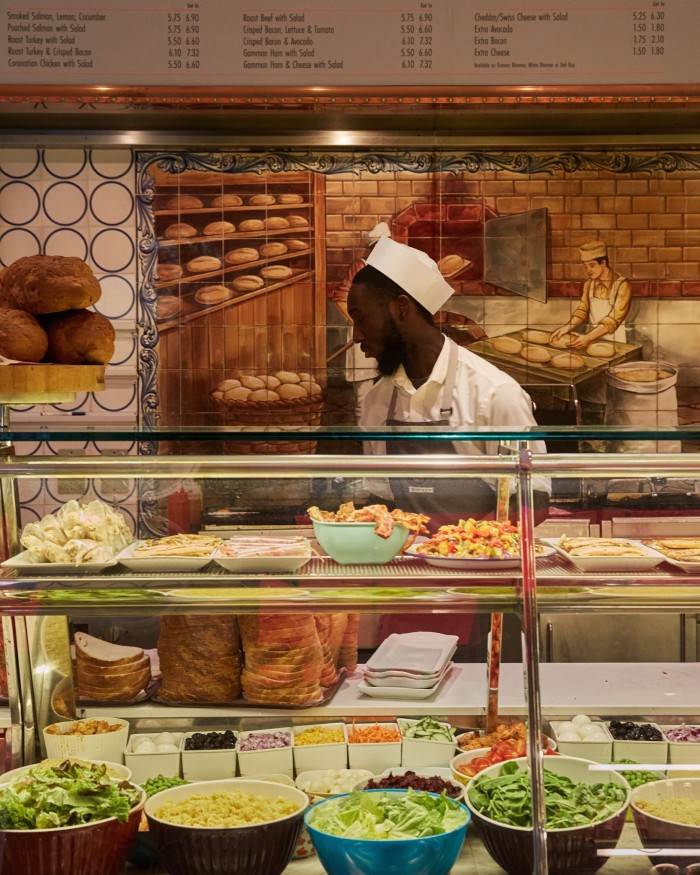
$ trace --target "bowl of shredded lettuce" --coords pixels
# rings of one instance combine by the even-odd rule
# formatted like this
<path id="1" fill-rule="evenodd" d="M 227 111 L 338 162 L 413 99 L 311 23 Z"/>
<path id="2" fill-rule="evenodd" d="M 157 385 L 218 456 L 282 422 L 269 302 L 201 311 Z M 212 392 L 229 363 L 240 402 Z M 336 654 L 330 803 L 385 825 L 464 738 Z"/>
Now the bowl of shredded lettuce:
<path id="1" fill-rule="evenodd" d="M 67 761 L 57 766 L 37 766 L 24 772 L 8 783 L 0 786 L 0 875 L 96 875 L 117 875 L 124 866 L 130 846 L 137 831 L 146 796 L 142 789 L 126 781 L 121 781 L 110 776 L 106 764 L 94 765 Z"/>
<path id="2" fill-rule="evenodd" d="M 320 861 L 327 875 L 403 875 L 447 875 L 453 867 L 465 840 L 470 814 L 464 805 L 446 796 L 409 789 L 378 789 L 357 791 L 323 800 L 310 808 L 305 815 L 305 821 Z"/>
<path id="3" fill-rule="evenodd" d="M 630 798 L 630 785 L 619 771 L 602 769 L 593 761 L 567 756 L 546 758 L 544 765 L 544 784 L 546 817 L 548 870 L 551 875 L 566 875 L 597 872 L 608 858 L 597 853 L 601 849 L 615 847 L 621 835 Z M 476 830 L 492 858 L 510 875 L 531 875 L 533 868 L 532 811 L 532 788 L 527 759 L 523 757 L 496 764 L 481 771 L 467 784 L 465 801 L 472 813 Z"/>

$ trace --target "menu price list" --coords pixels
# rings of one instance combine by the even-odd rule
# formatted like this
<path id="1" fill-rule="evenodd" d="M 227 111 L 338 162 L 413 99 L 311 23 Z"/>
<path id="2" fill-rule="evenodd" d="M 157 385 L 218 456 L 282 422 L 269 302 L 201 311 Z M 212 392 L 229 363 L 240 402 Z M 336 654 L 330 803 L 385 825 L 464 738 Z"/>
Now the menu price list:
<path id="1" fill-rule="evenodd" d="M 610 0 L 596 6 L 575 0 L 523 0 L 496 4 L 482 0 L 373 0 L 372 6 L 338 7 L 325 0 L 307 0 L 302 6 L 290 0 L 154 0 L 140 7 L 131 0 L 83 0 L 80 10 L 66 6 L 65 0 L 44 0 L 37 7 L 17 0 L 0 14 L 0 82 L 27 84 L 234 86 L 239 85 L 427 85 L 626 84 L 683 83 L 700 81 L 700 56 L 692 43 L 700 25 L 699 0 Z"/>

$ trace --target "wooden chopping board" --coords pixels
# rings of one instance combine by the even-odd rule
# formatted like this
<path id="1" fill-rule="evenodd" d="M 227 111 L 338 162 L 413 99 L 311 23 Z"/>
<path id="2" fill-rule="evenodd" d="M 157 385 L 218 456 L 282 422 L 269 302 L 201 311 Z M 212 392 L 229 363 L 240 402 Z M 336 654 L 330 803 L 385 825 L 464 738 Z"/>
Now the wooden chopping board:
<path id="1" fill-rule="evenodd" d="M 77 392 L 102 391 L 105 387 L 105 365 L 16 364 L 0 365 L 0 404 L 27 403 L 52 403 L 63 400 L 71 400 Z"/>

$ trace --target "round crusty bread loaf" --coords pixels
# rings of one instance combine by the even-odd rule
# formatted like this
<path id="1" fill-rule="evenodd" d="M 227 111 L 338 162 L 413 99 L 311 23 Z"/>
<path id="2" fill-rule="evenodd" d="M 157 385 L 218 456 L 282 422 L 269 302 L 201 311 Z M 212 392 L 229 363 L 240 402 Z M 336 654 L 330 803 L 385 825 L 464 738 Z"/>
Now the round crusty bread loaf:
<path id="1" fill-rule="evenodd" d="M 308 225 L 308 221 L 305 217 L 298 215 L 290 215 L 286 217 L 290 227 L 305 227 Z"/>
<path id="2" fill-rule="evenodd" d="M 571 333 L 566 333 L 557 339 L 550 341 L 550 345 L 558 349 L 569 349 L 572 341 L 575 337 L 575 335 Z"/>
<path id="3" fill-rule="evenodd" d="M 551 353 L 543 347 L 534 345 L 526 346 L 520 351 L 520 356 L 527 361 L 539 363 L 544 363 L 549 361 L 551 357 Z"/>
<path id="4" fill-rule="evenodd" d="M 275 280 L 288 279 L 294 274 L 291 268 L 285 265 L 270 265 L 262 268 L 260 271 L 260 275 L 266 279 Z"/>
<path id="5" fill-rule="evenodd" d="M 276 203 L 276 197 L 272 195 L 268 194 L 257 194 L 250 197 L 248 203 L 252 205 L 271 205 Z"/>
<path id="6" fill-rule="evenodd" d="M 603 358 L 611 358 L 615 353 L 615 345 L 611 342 L 601 341 L 599 342 L 595 342 L 589 345 L 586 350 L 586 354 L 594 357 Z"/>
<path id="7" fill-rule="evenodd" d="M 216 207 L 219 206 L 241 206 L 243 202 L 241 197 L 235 194 L 228 193 L 215 197 L 212 202 L 212 206 Z"/>
<path id="8" fill-rule="evenodd" d="M 269 242 L 260 246 L 260 254 L 264 257 L 273 257 L 282 255 L 288 253 L 288 248 L 283 242 Z"/>
<path id="9" fill-rule="evenodd" d="M 170 210 L 193 209 L 197 209 L 203 207 L 203 203 L 201 199 L 192 195 L 183 194 L 171 197 L 166 204 L 166 208 Z"/>
<path id="10" fill-rule="evenodd" d="M 239 231 L 243 232 L 247 232 L 260 231 L 264 229 L 264 224 L 262 220 L 258 219 L 247 219 L 242 221 L 239 225 Z"/>
<path id="11" fill-rule="evenodd" d="M 187 269 L 191 272 L 206 272 L 216 270 L 222 266 L 220 259 L 213 256 L 199 256 L 187 262 Z"/>
<path id="12" fill-rule="evenodd" d="M 273 216 L 266 219 L 264 223 L 267 229 L 275 230 L 279 230 L 286 229 L 290 227 L 288 220 L 283 217 L 279 216 Z"/>
<path id="13" fill-rule="evenodd" d="M 263 402 L 276 401 L 280 400 L 280 396 L 276 391 L 269 389 L 252 390 L 248 398 L 249 401 L 254 402 Z"/>
<path id="14" fill-rule="evenodd" d="M 34 316 L 22 310 L 8 309 L 0 309 L 0 355 L 10 359 L 25 362 L 40 362 L 45 356 L 48 346 L 48 339 L 46 333 Z"/>
<path id="15" fill-rule="evenodd" d="M 181 305 L 180 300 L 177 296 L 171 295 L 159 295 L 156 300 L 156 317 L 159 319 L 171 318 L 179 313 Z"/>
<path id="16" fill-rule="evenodd" d="M 45 316 L 41 321 L 48 337 L 47 361 L 60 364 L 107 364 L 113 356 L 115 347 L 115 331 L 109 319 L 98 313 L 83 309 Z"/>
<path id="17" fill-rule="evenodd" d="M 210 236 L 234 233 L 235 231 L 235 226 L 233 223 L 226 221 L 216 221 L 218 222 L 213 222 L 206 225 L 203 230 L 204 235 Z"/>
<path id="18" fill-rule="evenodd" d="M 259 256 L 258 250 L 252 247 L 240 247 L 230 251 L 225 254 L 225 261 L 229 264 L 239 264 L 257 260 Z"/>
<path id="19" fill-rule="evenodd" d="M 283 384 L 294 384 L 299 383 L 301 379 L 298 373 L 289 371 L 283 370 L 276 372 L 274 376 Z"/>
<path id="20" fill-rule="evenodd" d="M 570 370 L 579 369 L 585 366 L 585 362 L 584 358 L 576 353 L 570 352 L 565 352 L 553 355 L 549 363 L 554 367 L 559 369 Z"/>
<path id="21" fill-rule="evenodd" d="M 258 390 L 268 388 L 260 377 L 253 375 L 241 375 L 240 380 L 242 386 L 251 390 Z"/>
<path id="22" fill-rule="evenodd" d="M 217 386 L 217 390 L 223 393 L 231 389 L 235 388 L 239 388 L 241 384 L 240 380 L 233 378 L 227 378 L 219 383 Z"/>
<path id="23" fill-rule="evenodd" d="M 550 335 L 549 332 L 535 329 L 526 329 L 522 334 L 522 340 L 528 343 L 541 344 L 548 344 Z"/>
<path id="24" fill-rule="evenodd" d="M 35 315 L 53 313 L 88 307 L 98 301 L 101 295 L 101 289 L 98 281 L 91 269 L 83 260 L 73 256 L 32 255 L 17 259 L 4 271 L 0 280 L 0 307 L 24 310 Z"/>
<path id="25" fill-rule="evenodd" d="M 158 264 L 157 269 L 157 276 L 159 281 L 164 282 L 169 282 L 181 278 L 183 274 L 182 266 L 178 264 L 167 264 Z"/>
<path id="26" fill-rule="evenodd" d="M 233 287 L 238 291 L 244 292 L 247 291 L 256 291 L 264 287 L 264 281 L 259 277 L 255 275 L 244 275 L 234 279 L 232 283 Z"/>
<path id="27" fill-rule="evenodd" d="M 303 397 L 307 397 L 307 391 L 301 384 L 293 383 L 282 383 L 276 390 L 280 398 L 286 400 L 294 398 Z"/>
<path id="28" fill-rule="evenodd" d="M 300 204 L 304 202 L 304 197 L 300 194 L 290 193 L 286 193 L 278 196 L 277 201 L 280 204 Z"/>
<path id="29" fill-rule="evenodd" d="M 464 266 L 466 262 L 461 256 L 455 254 L 451 254 L 445 256 L 438 261 L 438 269 L 443 276 L 449 276 L 457 272 Z"/>
<path id="30" fill-rule="evenodd" d="M 165 237 L 171 239 L 189 238 L 196 237 L 198 232 L 196 228 L 190 224 L 186 223 L 175 223 L 168 226 L 165 231 Z"/>
<path id="31" fill-rule="evenodd" d="M 505 336 L 494 338 L 491 343 L 495 349 L 503 353 L 514 355 L 518 355 L 524 345 L 516 338 Z"/>
<path id="32" fill-rule="evenodd" d="M 220 284 L 212 284 L 204 287 L 197 291 L 195 295 L 195 300 L 199 303 L 210 305 L 217 304 L 227 300 L 232 296 L 232 291 L 224 285 Z"/>
<path id="33" fill-rule="evenodd" d="M 288 239 L 284 241 L 288 251 L 301 251 L 305 250 L 309 248 L 309 243 L 306 241 L 298 239 Z"/>

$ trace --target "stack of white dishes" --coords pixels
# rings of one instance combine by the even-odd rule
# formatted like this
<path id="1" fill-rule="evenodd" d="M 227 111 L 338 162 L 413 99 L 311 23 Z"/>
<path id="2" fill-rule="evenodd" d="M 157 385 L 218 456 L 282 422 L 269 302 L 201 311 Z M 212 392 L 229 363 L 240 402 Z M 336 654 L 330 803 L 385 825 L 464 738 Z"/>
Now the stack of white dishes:
<path id="1" fill-rule="evenodd" d="M 448 675 L 453 664 L 451 660 L 458 643 L 457 636 L 429 632 L 395 633 L 386 638 L 364 666 L 364 677 L 359 686 L 360 691 L 366 695 L 376 698 L 426 699 L 433 695 Z"/>

